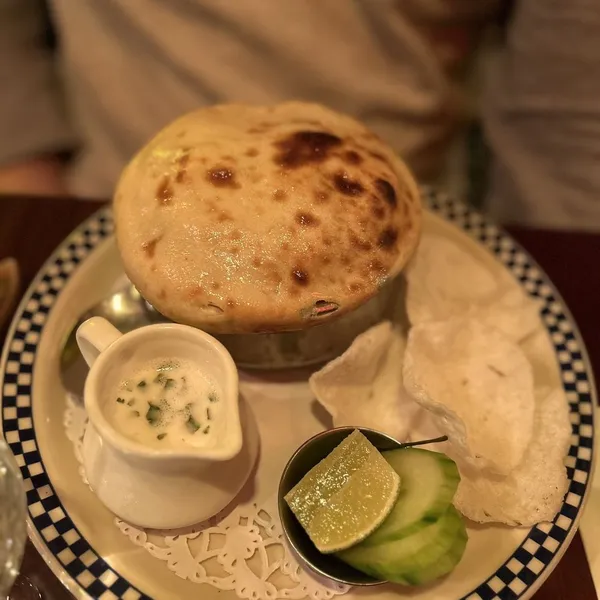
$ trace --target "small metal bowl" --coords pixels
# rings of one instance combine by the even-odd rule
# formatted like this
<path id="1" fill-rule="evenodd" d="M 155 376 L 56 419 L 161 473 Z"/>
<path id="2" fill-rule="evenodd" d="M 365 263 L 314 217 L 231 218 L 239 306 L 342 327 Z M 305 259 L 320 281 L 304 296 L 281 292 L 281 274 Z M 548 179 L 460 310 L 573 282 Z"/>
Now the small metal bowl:
<path id="1" fill-rule="evenodd" d="M 377 579 L 363 573 L 344 563 L 333 555 L 323 554 L 318 551 L 294 515 L 284 499 L 285 495 L 299 482 L 308 471 L 323 459 L 350 434 L 357 428 L 378 449 L 382 451 L 403 447 L 399 442 L 383 433 L 361 427 L 341 427 L 322 432 L 305 442 L 293 455 L 283 471 L 278 490 L 278 509 L 283 531 L 291 547 L 310 569 L 320 575 L 350 586 L 371 586 L 383 584 L 385 580 Z"/>
<path id="2" fill-rule="evenodd" d="M 278 490 L 278 510 L 284 534 L 290 546 L 301 560 L 315 573 L 341 583 L 353 586 L 371 586 L 380 585 L 388 582 L 367 575 L 343 562 L 333 555 L 320 553 L 314 545 L 294 515 L 284 499 L 286 495 L 304 476 L 311 469 L 324 458 L 349 435 L 357 429 L 380 451 L 419 446 L 447 441 L 447 436 L 413 442 L 401 443 L 386 434 L 367 428 L 346 426 L 335 428 L 319 433 L 304 443 L 292 456 L 283 471 Z"/>

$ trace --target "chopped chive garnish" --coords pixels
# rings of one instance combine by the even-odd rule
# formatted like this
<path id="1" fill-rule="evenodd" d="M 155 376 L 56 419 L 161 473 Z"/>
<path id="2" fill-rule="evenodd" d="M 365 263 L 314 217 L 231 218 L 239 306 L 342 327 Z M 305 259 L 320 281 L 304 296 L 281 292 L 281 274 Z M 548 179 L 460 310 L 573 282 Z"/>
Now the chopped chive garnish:
<path id="1" fill-rule="evenodd" d="M 210 430 L 210 425 L 209 425 L 203 430 L 203 434 L 208 434 Z"/>
<path id="2" fill-rule="evenodd" d="M 154 426 L 158 425 L 159 419 L 160 421 L 161 410 L 159 407 L 149 402 L 149 406 L 148 410 L 146 414 L 146 418 L 149 423 Z"/>
<path id="3" fill-rule="evenodd" d="M 169 378 L 167 378 L 164 384 L 165 389 L 170 389 L 176 385 L 175 379 Z"/>
<path id="4" fill-rule="evenodd" d="M 186 422 L 186 425 L 188 429 L 191 433 L 196 433 L 200 428 L 200 424 L 196 421 L 192 415 L 191 414 Z"/>
<path id="5" fill-rule="evenodd" d="M 127 406 L 133 406 L 134 402 L 135 404 L 135 399 L 133 398 L 131 399 L 127 402 Z"/>
<path id="6" fill-rule="evenodd" d="M 211 414 L 210 409 L 208 406 L 206 409 L 206 416 L 207 420 L 211 420 Z"/>
<path id="7" fill-rule="evenodd" d="M 146 386 L 146 382 L 145 380 L 141 380 L 137 385 L 138 388 L 144 388 Z"/>
<path id="8" fill-rule="evenodd" d="M 119 397 L 116 399 L 117 403 L 123 404 L 126 401 L 123 398 Z"/>
<path id="9" fill-rule="evenodd" d="M 218 398 L 216 394 L 212 392 L 208 395 L 208 398 L 209 402 L 213 403 L 218 402 Z"/>
<path id="10" fill-rule="evenodd" d="M 157 434 L 157 439 L 160 440 L 164 439 L 166 437 L 167 433 L 162 433 L 158 435 Z"/>

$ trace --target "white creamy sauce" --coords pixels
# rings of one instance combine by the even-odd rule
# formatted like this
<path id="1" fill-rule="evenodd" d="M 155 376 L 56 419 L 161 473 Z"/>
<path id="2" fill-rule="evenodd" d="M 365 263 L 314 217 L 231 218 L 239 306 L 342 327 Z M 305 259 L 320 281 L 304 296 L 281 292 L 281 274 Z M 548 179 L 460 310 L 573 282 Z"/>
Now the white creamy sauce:
<path id="1" fill-rule="evenodd" d="M 213 446 L 222 424 L 222 402 L 215 384 L 199 368 L 188 362 L 162 358 L 144 365 L 114 387 L 107 397 L 104 406 L 104 414 L 113 427 L 131 440 L 152 448 L 176 448 Z"/>

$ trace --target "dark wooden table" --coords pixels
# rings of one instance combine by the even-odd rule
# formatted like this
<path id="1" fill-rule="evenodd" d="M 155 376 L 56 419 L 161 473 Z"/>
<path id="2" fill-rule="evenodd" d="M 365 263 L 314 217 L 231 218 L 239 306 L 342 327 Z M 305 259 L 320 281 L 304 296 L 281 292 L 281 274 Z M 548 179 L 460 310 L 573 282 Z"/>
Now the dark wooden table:
<path id="1" fill-rule="evenodd" d="M 583 334 L 595 372 L 600 374 L 600 278 L 597 274 L 597 265 L 600 260 L 600 235 L 512 228 L 511 232 L 539 262 L 559 289 L 572 312 Z M 0 197 L 0 258 L 14 256 L 20 265 L 22 293 L 47 257 L 72 229 L 101 206 L 97 203 L 71 199 Z M 598 596 L 595 590 L 580 536 L 577 534 L 563 559 L 547 581 L 535 596 L 535 600 L 596 600 Z M 39 586 L 46 600 L 58 600 L 70 597 L 32 546 L 28 543 L 22 571 Z M 4 340 L 8 323 L 0 331 L 0 342 Z"/>

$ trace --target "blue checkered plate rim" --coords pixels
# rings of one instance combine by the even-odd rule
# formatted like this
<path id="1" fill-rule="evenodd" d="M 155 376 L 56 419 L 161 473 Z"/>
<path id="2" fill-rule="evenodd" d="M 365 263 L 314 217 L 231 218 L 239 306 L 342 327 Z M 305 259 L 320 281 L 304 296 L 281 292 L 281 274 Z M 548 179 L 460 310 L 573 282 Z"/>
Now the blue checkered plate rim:
<path id="1" fill-rule="evenodd" d="M 64 241 L 43 266 L 30 286 L 17 310 L 5 343 L 0 370 L 2 393 L 1 429 L 20 466 L 26 489 L 29 512 L 28 520 L 30 535 L 38 550 L 52 557 L 49 564 L 65 586 L 78 597 L 135 599 L 150 598 L 114 570 L 79 532 L 61 502 L 46 472 L 37 444 L 32 415 L 32 382 L 37 349 L 49 314 L 65 284 L 79 266 L 101 241 L 113 233 L 111 210 L 107 206 L 85 221 Z M 496 572 L 460 600 L 515 600 L 531 593 L 540 586 L 557 563 L 574 535 L 590 484 L 594 451 L 594 410 L 596 395 L 592 373 L 581 336 L 572 317 L 556 289 L 533 259 L 506 233 L 485 219 L 481 214 L 435 190 L 426 188 L 423 195 L 429 209 L 461 229 L 493 253 L 531 295 L 542 302 L 542 318 L 555 350 L 563 385 L 569 405 L 573 436 L 567 459 L 569 489 L 561 509 L 553 522 L 532 527 L 520 545 Z"/>

